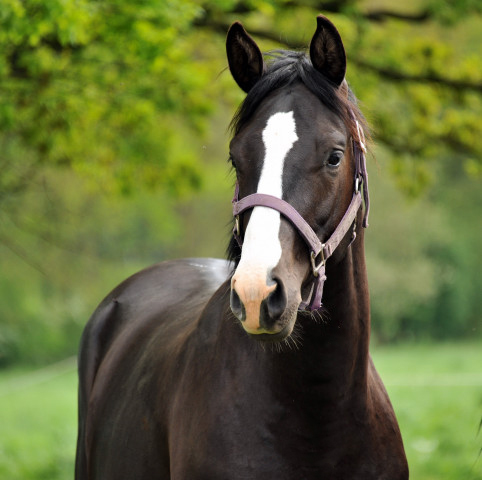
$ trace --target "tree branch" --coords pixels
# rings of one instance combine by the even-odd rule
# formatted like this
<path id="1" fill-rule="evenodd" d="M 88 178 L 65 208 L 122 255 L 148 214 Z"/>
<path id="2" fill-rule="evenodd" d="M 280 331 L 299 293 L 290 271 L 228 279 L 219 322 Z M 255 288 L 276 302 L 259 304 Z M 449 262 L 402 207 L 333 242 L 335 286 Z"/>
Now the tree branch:
<path id="1" fill-rule="evenodd" d="M 482 93 L 482 83 L 472 82 L 464 80 L 459 80 L 441 77 L 431 74 L 426 74 L 416 75 L 375 65 L 365 61 L 354 58 L 350 60 L 359 67 L 376 73 L 382 77 L 393 81 L 413 83 L 423 83 L 436 84 L 456 90 L 468 90 Z"/>
<path id="2" fill-rule="evenodd" d="M 372 10 L 374 11 L 367 12 L 363 14 L 363 17 L 368 20 L 376 22 L 382 22 L 388 19 L 394 19 L 409 22 L 417 23 L 421 23 L 430 20 L 431 16 L 429 11 L 424 11 L 416 13 L 402 13 L 386 10 Z"/>
<path id="3" fill-rule="evenodd" d="M 307 47 L 307 44 L 302 43 L 295 40 L 282 39 L 280 35 L 268 30 L 264 30 L 260 29 L 258 30 L 250 28 L 249 31 L 250 35 L 272 41 L 294 50 L 303 49 Z M 207 17 L 197 19 L 194 23 L 194 27 L 205 28 L 225 36 L 231 24 L 222 21 L 214 20 Z"/>
<path id="4" fill-rule="evenodd" d="M 399 12 L 385 9 L 379 9 L 366 12 L 358 11 L 356 16 L 375 22 L 383 22 L 389 19 L 393 19 L 407 22 L 420 23 L 430 20 L 433 16 L 429 10 L 424 10 L 420 12 L 408 13 Z M 310 8 L 315 11 L 329 13 L 339 13 L 349 6 L 350 2 L 345 0 L 327 0 L 316 3 L 308 1 L 292 0 L 283 3 L 283 8 Z M 253 4 L 240 1 L 232 9 L 229 13 L 240 14 L 245 14 L 250 13 L 256 10 Z M 213 11 L 207 3 L 203 8 L 205 12 Z"/>
<path id="5" fill-rule="evenodd" d="M 433 84 L 440 85 L 455 90 L 466 90 L 482 93 L 482 83 L 463 80 L 452 79 L 431 74 L 426 74 L 416 75 L 393 69 L 386 67 L 378 66 L 362 60 L 351 58 L 350 61 L 354 64 L 363 69 L 371 71 L 388 80 L 397 82 L 418 83 Z M 250 29 L 250 33 L 254 36 L 278 43 L 290 49 L 297 50 L 307 48 L 307 45 L 292 39 L 283 39 L 280 35 L 268 30 L 262 30 Z M 208 28 L 219 33 L 225 34 L 229 28 L 229 24 L 205 18 L 196 21 L 196 26 Z"/>
<path id="6" fill-rule="evenodd" d="M 350 0 L 327 0 L 316 3 L 312 1 L 302 1 L 290 0 L 283 3 L 282 8 L 298 8 L 302 7 L 309 8 L 323 12 L 337 13 L 341 11 L 351 3 Z M 235 13 L 244 14 L 256 11 L 256 7 L 253 3 L 240 1 L 232 8 L 231 13 Z M 207 4 L 202 7 L 206 11 L 211 10 Z"/>
<path id="7" fill-rule="evenodd" d="M 32 268 L 42 274 L 42 275 L 47 276 L 46 272 L 38 262 L 32 258 L 32 255 L 17 244 L 8 237 L 0 233 L 0 245 L 2 245 L 8 249 Z"/>

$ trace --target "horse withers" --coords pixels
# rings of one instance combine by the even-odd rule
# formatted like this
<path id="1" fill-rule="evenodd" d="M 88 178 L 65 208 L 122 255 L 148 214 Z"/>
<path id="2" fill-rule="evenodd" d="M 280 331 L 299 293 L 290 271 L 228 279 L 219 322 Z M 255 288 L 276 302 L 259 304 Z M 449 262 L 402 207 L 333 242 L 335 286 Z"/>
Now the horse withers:
<path id="1" fill-rule="evenodd" d="M 345 80 L 346 58 L 341 38 L 331 21 L 319 15 L 308 55 L 294 52 L 276 52 L 264 58 L 255 42 L 238 22 L 231 26 L 227 39 L 228 63 L 234 79 L 247 94 L 234 119 L 230 155 L 237 179 L 233 202 L 234 230 L 229 249 L 229 260 L 189 259 L 164 262 L 130 277 L 103 300 L 84 329 L 79 356 L 79 427 L 76 466 L 76 480 L 153 479 L 213 480 L 408 479 L 408 469 L 401 436 L 389 398 L 369 355 L 370 314 L 363 231 L 368 215 L 368 188 L 364 153 L 363 118 Z"/>

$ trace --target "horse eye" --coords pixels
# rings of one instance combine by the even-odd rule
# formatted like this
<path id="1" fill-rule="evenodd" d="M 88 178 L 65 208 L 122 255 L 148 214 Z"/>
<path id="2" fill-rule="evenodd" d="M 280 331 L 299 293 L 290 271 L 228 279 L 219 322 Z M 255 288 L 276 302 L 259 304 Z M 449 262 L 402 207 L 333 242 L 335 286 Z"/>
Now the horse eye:
<path id="1" fill-rule="evenodd" d="M 328 165 L 331 167 L 338 167 L 340 164 L 343 157 L 343 152 L 339 151 L 335 151 L 330 154 L 330 155 L 328 159 Z"/>
<path id="2" fill-rule="evenodd" d="M 229 158 L 229 160 L 228 160 L 231 164 L 234 169 L 236 170 L 237 166 L 236 168 L 236 163 L 232 155 L 230 153 Z"/>

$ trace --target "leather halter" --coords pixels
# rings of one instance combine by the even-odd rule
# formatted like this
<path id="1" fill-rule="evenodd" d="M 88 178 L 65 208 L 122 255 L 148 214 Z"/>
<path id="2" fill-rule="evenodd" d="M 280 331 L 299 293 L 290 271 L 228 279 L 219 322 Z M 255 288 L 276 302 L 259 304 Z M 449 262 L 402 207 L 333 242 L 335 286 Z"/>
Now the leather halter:
<path id="1" fill-rule="evenodd" d="M 362 203 L 362 193 L 365 206 L 363 225 L 365 229 L 368 225 L 369 206 L 368 183 L 365 154 L 366 150 L 364 134 L 359 124 L 355 119 L 357 130 L 357 138 L 352 138 L 353 151 L 355 162 L 355 168 L 354 191 L 351 202 L 339 224 L 326 242 L 322 243 L 314 231 L 294 207 L 280 198 L 265 194 L 255 193 L 239 199 L 239 185 L 237 181 L 233 201 L 233 215 L 235 219 L 235 226 L 233 230 L 233 234 L 242 249 L 242 242 L 239 223 L 239 215 L 249 209 L 259 206 L 270 208 L 278 211 L 295 226 L 298 232 L 310 249 L 310 262 L 314 279 L 309 301 L 300 303 L 299 310 L 317 311 L 321 308 L 324 283 L 327 277 L 325 273 L 326 262 L 352 227 L 352 238 L 350 244 L 356 239 L 356 215 Z"/>

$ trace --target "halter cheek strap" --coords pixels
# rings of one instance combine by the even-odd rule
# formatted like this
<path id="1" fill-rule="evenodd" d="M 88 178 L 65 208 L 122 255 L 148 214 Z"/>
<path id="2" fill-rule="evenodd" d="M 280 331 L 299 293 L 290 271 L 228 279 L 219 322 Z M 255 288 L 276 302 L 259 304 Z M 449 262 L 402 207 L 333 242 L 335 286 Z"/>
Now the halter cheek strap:
<path id="1" fill-rule="evenodd" d="M 353 229 L 351 243 L 356 237 L 356 215 L 362 204 L 362 190 L 365 207 L 363 222 L 364 229 L 368 226 L 369 203 L 368 188 L 368 177 L 366 168 L 364 135 L 357 121 L 358 139 L 352 141 L 355 160 L 355 184 L 352 199 L 342 219 L 332 234 L 326 242 L 322 243 L 314 231 L 294 207 L 280 198 L 265 194 L 255 193 L 239 199 L 239 186 L 237 182 L 233 200 L 233 215 L 236 219 L 233 234 L 241 248 L 242 242 L 239 221 L 239 216 L 247 210 L 259 206 L 270 208 L 278 211 L 294 226 L 309 248 L 310 252 L 310 260 L 314 281 L 309 301 L 300 303 L 300 310 L 316 311 L 321 308 L 324 283 L 326 279 L 326 262 L 351 228 Z"/>

